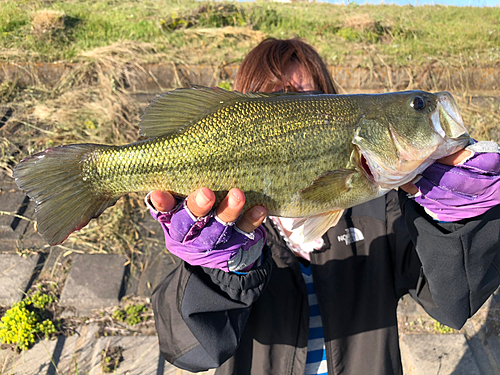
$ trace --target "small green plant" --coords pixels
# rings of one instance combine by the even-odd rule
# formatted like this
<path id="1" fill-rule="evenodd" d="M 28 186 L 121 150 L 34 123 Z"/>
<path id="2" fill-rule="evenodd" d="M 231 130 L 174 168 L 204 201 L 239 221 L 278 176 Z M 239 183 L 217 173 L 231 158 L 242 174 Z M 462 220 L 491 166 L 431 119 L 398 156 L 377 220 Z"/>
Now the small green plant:
<path id="1" fill-rule="evenodd" d="M 33 294 L 33 295 L 29 297 L 35 308 L 40 309 L 44 309 L 47 305 L 52 303 L 55 302 L 55 298 L 51 295 L 38 291 Z"/>
<path id="2" fill-rule="evenodd" d="M 122 322 L 126 321 L 125 320 L 125 315 L 124 311 L 120 309 L 116 309 L 113 313 L 112 317 L 116 320 Z"/>
<path id="3" fill-rule="evenodd" d="M 146 312 L 147 308 L 141 304 L 130 304 L 125 307 L 125 309 L 116 309 L 113 313 L 113 318 L 121 322 L 124 322 L 130 326 L 135 325 L 147 319 L 140 314 Z"/>
<path id="4" fill-rule="evenodd" d="M 226 90 L 231 91 L 232 89 L 232 84 L 230 82 L 226 81 L 223 81 L 219 83 L 218 86 L 219 87 Z"/>
<path id="5" fill-rule="evenodd" d="M 359 32 L 358 32 L 352 28 L 348 27 L 349 28 L 342 28 L 337 31 L 337 35 L 338 35 L 346 40 L 350 42 L 359 41 L 363 40 L 362 39 L 362 38 Z"/>
<path id="6" fill-rule="evenodd" d="M 435 321 L 434 324 L 434 330 L 439 333 L 443 334 L 447 334 L 455 332 L 454 331 L 453 329 L 437 321 Z"/>
<path id="7" fill-rule="evenodd" d="M 123 354 L 123 348 L 119 346 L 114 346 L 101 350 L 101 368 L 104 373 L 111 373 L 116 371 L 121 361 L 123 361 L 122 352 Z"/>
<path id="8" fill-rule="evenodd" d="M 35 336 L 43 335 L 47 339 L 49 335 L 57 331 L 53 322 L 49 319 L 44 319 L 44 310 L 47 305 L 55 301 L 54 296 L 37 292 L 12 306 L 5 314 L 0 321 L 0 341 L 4 344 L 14 344 L 18 350 L 27 350 L 35 341 Z"/>

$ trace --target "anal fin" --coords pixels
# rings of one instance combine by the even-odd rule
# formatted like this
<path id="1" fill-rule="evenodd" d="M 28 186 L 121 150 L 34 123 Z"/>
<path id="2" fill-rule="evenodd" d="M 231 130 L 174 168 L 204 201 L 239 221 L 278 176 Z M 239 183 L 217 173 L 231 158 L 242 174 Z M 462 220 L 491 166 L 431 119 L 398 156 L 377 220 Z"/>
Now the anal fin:
<path id="1" fill-rule="evenodd" d="M 312 216 L 303 218 L 294 222 L 293 229 L 295 229 L 303 225 L 304 242 L 308 242 L 313 241 L 323 236 L 323 234 L 327 232 L 329 228 L 335 226 L 339 221 L 344 211 L 343 209 L 328 212 L 317 215 Z"/>

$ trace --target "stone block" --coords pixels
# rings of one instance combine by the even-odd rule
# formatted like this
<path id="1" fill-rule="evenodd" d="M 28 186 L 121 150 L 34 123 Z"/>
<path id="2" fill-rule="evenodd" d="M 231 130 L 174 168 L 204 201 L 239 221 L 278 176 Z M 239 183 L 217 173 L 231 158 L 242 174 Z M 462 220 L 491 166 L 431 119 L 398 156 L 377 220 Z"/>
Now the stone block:
<path id="1" fill-rule="evenodd" d="M 99 328 L 97 324 L 89 324 L 77 328 L 74 336 L 62 337 L 64 343 L 62 350 L 54 352 L 54 375 L 59 374 L 74 374 L 78 373 L 83 374 L 87 374 L 91 368 L 93 359 L 96 341 L 96 333 L 98 332 Z"/>
<path id="2" fill-rule="evenodd" d="M 162 252 L 164 253 L 157 253 L 147 258 L 142 271 L 138 280 L 137 295 L 144 297 L 150 297 L 156 286 L 180 263 L 180 259 L 168 253 Z"/>
<path id="3" fill-rule="evenodd" d="M 0 192 L 0 207 L 2 211 L 14 214 L 22 215 L 23 211 L 25 211 L 29 202 L 29 198 L 22 192 L 9 190 Z M 0 235 L 4 238 L 15 238 L 16 230 L 19 225 L 26 224 L 23 226 L 26 226 L 28 222 L 12 215 L 4 214 L 0 217 Z"/>
<path id="4" fill-rule="evenodd" d="M 0 251 L 5 252 L 14 252 L 18 248 L 38 249 L 46 246 L 47 242 L 36 232 L 34 224 L 34 216 L 35 203 L 18 188 L 14 180 L 10 177 L 5 177 L 0 175 L 0 210 L 7 213 L 0 216 L 0 237 L 3 241 L 0 241 Z"/>
<path id="5" fill-rule="evenodd" d="M 111 254 L 78 254 L 74 257 L 71 269 L 66 280 L 60 300 L 60 306 L 74 307 L 76 316 L 88 315 L 92 310 L 114 306 L 118 304 L 124 276 L 126 259 L 124 256 Z"/>
<path id="6" fill-rule="evenodd" d="M 40 273 L 39 278 L 57 280 L 64 275 L 65 270 L 69 268 L 75 254 L 74 253 L 64 256 L 64 253 L 69 250 L 66 248 L 62 248 L 58 246 L 51 246 L 46 253 L 46 256 L 43 267 Z"/>
<path id="7" fill-rule="evenodd" d="M 3 241 L 0 241 L 0 251 L 15 251 L 19 240 L 22 236 L 30 222 L 18 216 L 23 216 L 29 218 L 33 215 L 34 205 L 24 193 L 20 191 L 12 178 L 0 176 L 0 211 L 5 212 L 0 215 L 0 237 Z"/>
<path id="8" fill-rule="evenodd" d="M 14 375 L 25 375 L 44 374 L 48 374 L 51 363 L 54 350 L 57 344 L 57 340 L 41 340 L 28 350 L 22 352 L 18 355 L 16 355 L 14 360 L 10 363 L 10 368 L 5 371 L 5 374 Z"/>
<path id="9" fill-rule="evenodd" d="M 499 337 L 494 335 L 493 335 L 487 338 L 487 346 L 490 350 L 493 358 L 492 359 L 496 368 L 500 368 L 500 344 Z"/>
<path id="10" fill-rule="evenodd" d="M 15 254 L 0 254 L 0 304 L 6 306 L 10 306 L 15 303 L 21 301 L 29 285 L 29 283 L 37 265 L 39 259 L 39 255 L 31 255 L 25 258 Z"/>
<path id="11" fill-rule="evenodd" d="M 405 295 L 399 300 L 398 305 L 397 312 L 398 316 L 402 316 L 415 317 L 421 315 L 427 315 L 424 309 L 419 305 L 417 303 L 411 296 Z"/>
<path id="12" fill-rule="evenodd" d="M 161 369 L 159 369 L 158 374 L 169 375 L 195 375 L 193 374 L 202 375 L 214 375 L 216 370 L 217 369 L 211 369 L 211 370 L 194 373 L 184 370 L 178 368 L 172 365 L 165 361 L 164 362 L 164 368 L 162 373 Z"/>
<path id="13" fill-rule="evenodd" d="M 160 358 L 158 340 L 156 336 L 114 336 L 112 337 L 105 337 L 99 338 L 96 342 L 94 350 L 94 355 L 92 361 L 92 366 L 88 375 L 94 375 L 101 374 L 101 353 L 104 348 L 121 347 L 123 351 L 122 354 L 123 360 L 119 364 L 116 373 L 134 375 L 157 375 Z"/>
<path id="14" fill-rule="evenodd" d="M 10 349 L 0 349 L 0 374 L 10 374 L 10 372 L 9 372 L 12 367 L 13 362 L 14 362 L 19 355 L 15 353 Z"/>
<path id="15" fill-rule="evenodd" d="M 400 342 L 404 370 L 404 374 L 419 375 L 437 374 L 444 375 L 482 375 L 476 363 L 473 355 L 463 334 L 429 335 L 425 334 L 419 335 L 402 335 Z"/>
<path id="16" fill-rule="evenodd" d="M 153 219 L 148 211 L 141 210 L 135 217 L 141 232 L 140 252 L 133 259 L 134 263 L 131 265 L 126 290 L 126 295 L 137 295 L 143 297 L 150 297 L 156 285 L 180 263 L 180 260 L 166 251 L 164 235 L 163 229 L 159 223 Z"/>

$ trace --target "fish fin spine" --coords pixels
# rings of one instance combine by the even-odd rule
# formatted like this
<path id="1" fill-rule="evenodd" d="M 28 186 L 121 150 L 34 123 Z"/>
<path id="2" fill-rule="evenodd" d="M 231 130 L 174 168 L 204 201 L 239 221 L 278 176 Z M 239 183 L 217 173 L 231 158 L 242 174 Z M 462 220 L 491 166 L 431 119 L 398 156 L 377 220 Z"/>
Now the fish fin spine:
<path id="1" fill-rule="evenodd" d="M 294 96 L 290 93 L 248 93 L 244 94 L 236 91 L 228 91 L 218 87 L 207 87 L 192 85 L 191 87 L 178 89 L 164 93 L 156 97 L 145 110 L 140 123 L 140 135 L 148 137 L 156 137 L 174 134 L 174 133 L 181 132 L 207 115 L 227 105 L 235 102 L 239 100 L 243 101 L 247 101 L 251 99 L 266 98 L 285 96 Z"/>

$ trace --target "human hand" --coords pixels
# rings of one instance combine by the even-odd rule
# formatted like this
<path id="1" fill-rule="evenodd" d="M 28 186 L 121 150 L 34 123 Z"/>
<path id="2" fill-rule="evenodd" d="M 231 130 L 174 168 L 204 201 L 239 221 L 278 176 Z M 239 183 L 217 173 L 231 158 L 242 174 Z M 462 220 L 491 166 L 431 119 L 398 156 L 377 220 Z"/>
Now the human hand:
<path id="1" fill-rule="evenodd" d="M 428 168 L 412 183 L 400 187 L 411 194 L 415 201 L 425 208 L 426 212 L 436 220 L 452 222 L 481 215 L 496 205 L 500 204 L 500 152 L 497 143 L 483 141 L 471 145 L 457 153 L 444 158 L 433 164 Z"/>
<path id="2" fill-rule="evenodd" d="M 238 219 L 245 203 L 245 197 L 242 191 L 238 189 L 231 189 L 218 207 L 214 214 L 212 208 L 215 202 L 215 195 L 209 188 L 200 188 L 188 196 L 184 203 L 178 204 L 173 196 L 169 192 L 155 191 L 149 194 L 150 202 L 159 213 L 152 211 L 153 216 L 161 223 L 165 233 L 166 244 L 169 251 L 178 256 L 189 264 L 221 269 L 225 271 L 241 271 L 251 267 L 260 256 L 266 237 L 264 228 L 260 226 L 267 215 L 263 206 L 256 206 L 249 209 Z"/>

